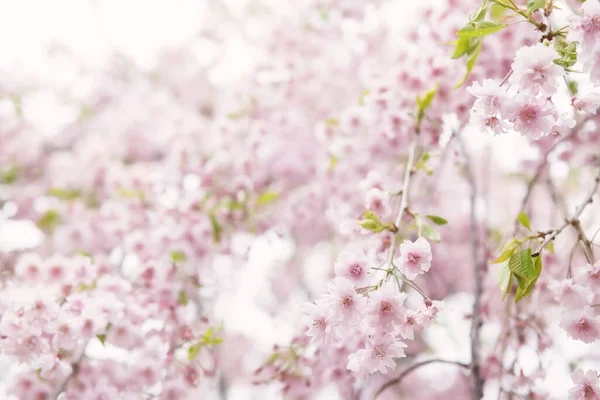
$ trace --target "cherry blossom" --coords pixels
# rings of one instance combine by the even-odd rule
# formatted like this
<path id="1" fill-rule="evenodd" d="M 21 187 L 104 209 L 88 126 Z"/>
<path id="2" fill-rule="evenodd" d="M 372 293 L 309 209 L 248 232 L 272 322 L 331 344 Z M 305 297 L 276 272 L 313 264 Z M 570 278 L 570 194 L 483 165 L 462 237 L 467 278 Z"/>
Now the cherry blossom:
<path id="1" fill-rule="evenodd" d="M 400 271 L 405 275 L 407 279 L 413 280 L 420 274 L 427 272 L 431 266 L 432 256 L 430 243 L 425 238 L 421 237 L 414 242 L 407 240 L 404 241 L 399 247 L 400 256 L 394 260 Z"/>

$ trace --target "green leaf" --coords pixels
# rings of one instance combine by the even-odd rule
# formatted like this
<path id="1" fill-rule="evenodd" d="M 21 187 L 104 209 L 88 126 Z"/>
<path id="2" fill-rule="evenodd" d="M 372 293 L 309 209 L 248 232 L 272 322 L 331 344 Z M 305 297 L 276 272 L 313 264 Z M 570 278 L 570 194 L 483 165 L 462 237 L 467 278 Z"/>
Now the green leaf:
<path id="1" fill-rule="evenodd" d="M 439 232 L 432 227 L 426 224 L 423 224 L 422 228 L 422 232 L 424 236 L 428 239 L 436 242 L 440 242 L 441 238 Z"/>
<path id="2" fill-rule="evenodd" d="M 56 227 L 57 227 L 61 220 L 60 214 L 56 210 L 52 209 L 45 212 L 40 218 L 37 222 L 38 227 L 43 230 L 49 232 L 53 232 Z"/>
<path id="3" fill-rule="evenodd" d="M 546 2 L 545 0 L 529 0 L 527 6 L 527 11 L 530 15 L 536 10 L 545 8 Z"/>
<path id="4" fill-rule="evenodd" d="M 81 191 L 74 189 L 50 188 L 47 193 L 50 196 L 55 197 L 62 200 L 71 201 L 76 199 L 80 197 L 81 195 Z"/>
<path id="5" fill-rule="evenodd" d="M 468 49 L 467 54 L 467 60 L 466 64 L 467 70 L 462 80 L 458 84 L 453 87 L 453 91 L 459 87 L 466 81 L 470 74 L 476 64 L 479 55 L 481 51 L 483 41 L 477 37 L 474 43 L 473 48 Z"/>
<path id="6" fill-rule="evenodd" d="M 527 229 L 531 231 L 530 219 L 528 215 L 526 213 L 522 212 L 520 212 L 517 218 L 518 220 L 521 224 L 523 226 Z"/>
<path id="7" fill-rule="evenodd" d="M 456 45 L 455 50 L 451 58 L 453 59 L 457 59 L 463 56 L 468 53 L 468 51 L 472 44 L 472 39 L 467 37 L 460 37 L 459 39 L 453 42 Z"/>
<path id="8" fill-rule="evenodd" d="M 480 22 L 484 20 L 487 15 L 490 5 L 488 2 L 484 1 L 480 5 L 474 13 L 470 15 L 470 22 Z"/>
<path id="9" fill-rule="evenodd" d="M 131 189 L 121 188 L 117 188 L 116 192 L 118 196 L 127 199 L 135 199 L 144 200 L 145 198 L 144 192 L 141 190 Z"/>
<path id="10" fill-rule="evenodd" d="M 554 243 L 555 242 L 551 241 L 546 245 L 545 249 L 551 253 L 554 254 Z"/>
<path id="11" fill-rule="evenodd" d="M 536 257 L 534 260 L 534 265 L 536 276 L 532 281 L 522 283 L 520 280 L 515 297 L 515 303 L 519 301 L 523 298 L 528 297 L 531 293 L 541 273 L 542 269 L 542 262 L 541 257 Z"/>
<path id="12" fill-rule="evenodd" d="M 181 289 L 179 292 L 178 299 L 178 303 L 183 306 L 185 306 L 188 304 L 188 300 L 187 293 L 184 291 L 186 290 Z"/>
<path id="13" fill-rule="evenodd" d="M 560 38 L 555 45 L 555 49 L 560 57 L 556 59 L 555 58 L 554 63 L 562 67 L 566 70 L 575 65 L 577 61 L 577 42 L 569 42 Z"/>
<path id="14" fill-rule="evenodd" d="M 331 119 L 327 119 L 324 121 L 326 125 L 331 126 L 336 126 L 340 124 L 340 121 L 337 119 L 329 118 Z"/>
<path id="15" fill-rule="evenodd" d="M 20 171 L 19 167 L 13 165 L 2 169 L 0 172 L 0 183 L 3 184 L 12 184 L 16 182 L 19 176 L 20 172 Z"/>
<path id="16" fill-rule="evenodd" d="M 492 264 L 497 264 L 502 263 L 510 259 L 517 249 L 520 243 L 516 240 L 513 239 L 513 240 L 506 245 L 501 254 L 498 258 L 493 261 L 492 260 Z"/>
<path id="17" fill-rule="evenodd" d="M 359 97 L 359 105 L 364 106 L 365 104 L 365 100 L 366 96 L 368 96 L 371 92 L 371 91 L 367 89 L 363 89 Z"/>
<path id="18" fill-rule="evenodd" d="M 496 279 L 501 291 L 502 300 L 504 300 L 511 287 L 512 274 L 509 268 L 509 264 L 508 259 L 500 264 L 496 272 Z"/>
<path id="19" fill-rule="evenodd" d="M 183 263 L 187 261 L 187 257 L 185 253 L 185 252 L 178 250 L 174 251 L 173 250 L 170 254 L 171 261 L 174 263 Z"/>
<path id="20" fill-rule="evenodd" d="M 274 202 L 278 199 L 279 195 L 277 192 L 271 191 L 265 191 L 259 195 L 256 201 L 256 202 L 258 206 L 263 206 Z"/>
<path id="21" fill-rule="evenodd" d="M 415 163 L 414 168 L 418 170 L 422 170 L 426 172 L 429 177 L 433 174 L 433 170 L 429 167 L 428 162 L 430 160 L 431 156 L 429 152 L 423 152 L 420 157 Z"/>
<path id="22" fill-rule="evenodd" d="M 100 334 L 96 335 L 96 336 L 103 346 L 104 344 L 105 346 L 106 335 L 107 334 Z"/>
<path id="23" fill-rule="evenodd" d="M 433 215 L 426 215 L 427 218 L 431 220 L 434 224 L 439 225 L 444 225 L 448 223 L 449 222 L 445 219 L 441 217 Z"/>
<path id="24" fill-rule="evenodd" d="M 360 220 L 358 222 L 360 226 L 366 229 L 377 233 L 383 231 L 385 228 L 385 226 L 378 216 L 370 210 L 366 210 L 363 215 L 363 218 Z"/>
<path id="25" fill-rule="evenodd" d="M 213 239 L 217 244 L 221 241 L 223 229 L 219 223 L 213 212 L 209 216 L 213 233 Z"/>
<path id="26" fill-rule="evenodd" d="M 532 252 L 530 248 L 514 253 L 509 260 L 509 267 L 511 271 L 518 279 L 522 279 L 527 282 L 531 281 L 537 277 L 536 271 L 534 266 L 533 259 L 531 256 Z"/>
<path id="27" fill-rule="evenodd" d="M 479 37 L 488 35 L 496 32 L 501 30 L 507 26 L 506 24 L 501 24 L 496 22 L 490 21 L 482 21 L 480 22 L 475 22 L 469 23 L 459 30 L 457 33 L 459 37 Z"/>
<path id="28" fill-rule="evenodd" d="M 200 351 L 202 347 L 203 346 L 201 342 L 197 342 L 189 347 L 188 350 L 188 360 L 192 361 L 196 358 Z"/>
<path id="29" fill-rule="evenodd" d="M 424 93 L 422 99 L 418 94 L 417 97 L 417 105 L 419 109 L 419 111 L 423 111 L 424 112 L 430 105 L 438 89 L 438 88 L 437 84 L 434 88 L 428 90 Z"/>

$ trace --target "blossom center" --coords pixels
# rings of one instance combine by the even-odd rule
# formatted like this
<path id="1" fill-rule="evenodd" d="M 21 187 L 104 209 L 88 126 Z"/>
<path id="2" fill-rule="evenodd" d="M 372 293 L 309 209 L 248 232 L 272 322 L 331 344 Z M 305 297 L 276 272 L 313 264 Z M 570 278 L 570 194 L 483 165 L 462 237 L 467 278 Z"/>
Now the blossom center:
<path id="1" fill-rule="evenodd" d="M 349 269 L 352 276 L 357 277 L 361 275 L 363 270 L 361 265 L 357 263 L 354 263 L 350 265 Z"/>
<path id="2" fill-rule="evenodd" d="M 419 254 L 413 253 L 409 253 L 407 256 L 407 261 L 414 264 L 418 263 L 420 261 L 421 257 Z"/>

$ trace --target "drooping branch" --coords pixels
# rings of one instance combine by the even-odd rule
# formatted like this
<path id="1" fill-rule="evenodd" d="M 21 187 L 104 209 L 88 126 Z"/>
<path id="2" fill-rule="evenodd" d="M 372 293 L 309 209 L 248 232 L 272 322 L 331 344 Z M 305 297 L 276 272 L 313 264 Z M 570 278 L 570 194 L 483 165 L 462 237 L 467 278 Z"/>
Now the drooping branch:
<path id="1" fill-rule="evenodd" d="M 384 391 L 390 387 L 398 384 L 408 375 L 417 369 L 423 366 L 433 363 L 441 363 L 455 365 L 459 366 L 463 368 L 469 368 L 469 365 L 460 362 L 448 360 L 438 359 L 430 359 L 414 364 L 406 369 L 397 377 L 385 383 L 375 394 L 374 399 L 381 395 Z"/>
<path id="2" fill-rule="evenodd" d="M 481 244 L 476 213 L 477 195 L 477 190 L 476 179 L 468 152 L 460 134 L 457 134 L 457 139 L 465 159 L 465 164 L 467 179 L 470 191 L 470 215 L 471 245 L 474 274 L 474 298 L 472 316 L 472 322 L 470 335 L 471 349 L 471 363 L 470 368 L 473 381 L 472 385 L 471 396 L 473 400 L 479 400 L 483 397 L 484 379 L 481 373 L 480 336 L 480 331 L 482 323 L 481 310 L 481 300 L 483 293 L 483 286 L 486 264 L 485 254 L 480 257 L 481 249 Z"/>
<path id="3" fill-rule="evenodd" d="M 404 213 L 408 207 L 409 192 L 413 166 L 415 161 L 415 157 L 418 144 L 419 135 L 415 135 L 410 148 L 404 173 L 403 182 L 401 193 L 401 200 L 396 219 L 394 223 L 395 227 L 400 227 Z M 396 248 L 398 235 L 394 234 L 391 243 L 388 258 L 386 263 L 389 267 L 392 263 Z"/>
<path id="4" fill-rule="evenodd" d="M 593 202 L 593 198 L 598 190 L 600 183 L 600 156 L 598 156 L 598 168 L 594 180 L 593 186 L 585 197 L 583 202 L 578 206 L 576 207 L 574 215 L 566 218 L 564 223 L 558 228 L 552 230 L 550 234 L 545 237 L 541 244 L 540 244 L 532 255 L 534 257 L 539 256 L 542 250 L 562 232 L 566 227 L 571 226 L 575 227 L 575 229 L 579 231 L 577 227 L 579 225 L 580 226 L 579 218 L 587 206 Z"/>

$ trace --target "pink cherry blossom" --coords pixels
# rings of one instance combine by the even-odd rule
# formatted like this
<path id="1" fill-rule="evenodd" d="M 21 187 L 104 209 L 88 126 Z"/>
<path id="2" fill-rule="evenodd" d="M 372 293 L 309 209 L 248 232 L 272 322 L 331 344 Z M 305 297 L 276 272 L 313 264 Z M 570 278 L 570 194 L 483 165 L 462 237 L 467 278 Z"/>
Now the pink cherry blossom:
<path id="1" fill-rule="evenodd" d="M 593 50 L 597 45 L 600 38 L 600 4 L 594 1 L 584 2 L 582 9 L 582 16 L 571 16 L 572 23 L 569 30 L 568 40 L 579 42 L 584 50 L 589 51 Z"/>
<path id="2" fill-rule="evenodd" d="M 394 358 L 406 357 L 404 350 L 406 346 L 403 342 L 397 340 L 391 335 L 384 333 L 367 338 L 366 349 L 361 349 L 350 355 L 348 361 L 348 369 L 358 373 L 367 374 L 378 372 L 383 374 L 387 373 L 388 369 L 394 368 L 395 364 Z"/>
<path id="3" fill-rule="evenodd" d="M 399 247 L 400 256 L 394 260 L 395 264 L 403 275 L 408 279 L 411 280 L 415 279 L 419 274 L 422 274 L 428 271 L 431 265 L 432 257 L 431 247 L 428 241 L 424 238 L 420 237 L 414 243 L 406 239 Z"/>
<path id="4" fill-rule="evenodd" d="M 585 373 L 580 367 L 572 373 L 571 377 L 576 386 L 570 389 L 569 390 L 569 400 L 600 400 L 600 380 L 597 372 L 593 370 L 589 370 Z"/>
<path id="5" fill-rule="evenodd" d="M 342 278 L 336 278 L 330 286 L 328 298 L 326 300 L 330 308 L 330 313 L 329 318 L 331 322 L 350 323 L 357 319 L 364 306 L 364 298 L 356 292 L 356 287 L 349 280 Z"/>
<path id="6" fill-rule="evenodd" d="M 529 136 L 533 139 L 538 139 L 550 133 L 556 121 L 553 115 L 553 111 L 547 102 L 534 99 L 522 93 L 516 97 L 507 108 L 507 117 L 514 122 L 514 130 L 525 136 Z"/>
<path id="7" fill-rule="evenodd" d="M 567 333 L 570 337 L 576 340 L 579 340 L 585 343 L 590 343 L 600 339 L 600 319 L 594 315 L 594 310 L 590 307 L 586 307 L 582 309 L 576 309 L 563 312 L 561 319 L 560 325 Z"/>
<path id="8" fill-rule="evenodd" d="M 368 282 L 370 269 L 364 252 L 360 249 L 355 249 L 353 250 L 347 250 L 340 253 L 334 267 L 336 275 L 339 277 L 347 279 L 357 285 L 363 285 Z"/>
<path id="9" fill-rule="evenodd" d="M 304 308 L 306 314 L 304 318 L 305 318 L 308 329 L 306 335 L 311 337 L 311 341 L 322 341 L 326 336 L 329 331 L 329 327 L 327 321 L 330 311 L 328 306 L 324 301 L 319 299 L 315 304 L 311 303 L 307 303 Z"/>
<path id="10" fill-rule="evenodd" d="M 538 42 L 535 46 L 523 47 L 516 52 L 515 59 L 512 65 L 512 74 L 509 80 L 512 84 L 517 84 L 521 91 L 527 91 L 534 94 L 540 93 L 549 96 L 555 93 L 559 85 L 559 79 L 563 76 L 564 72 L 562 68 L 554 63 L 553 60 L 559 57 L 554 49 Z"/>
<path id="11" fill-rule="evenodd" d="M 367 318 L 369 325 L 377 331 L 392 331 L 406 321 L 406 311 L 403 306 L 406 294 L 398 291 L 392 284 L 384 284 L 381 288 L 374 292 L 370 295 L 366 312 Z"/>

